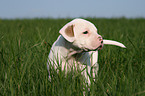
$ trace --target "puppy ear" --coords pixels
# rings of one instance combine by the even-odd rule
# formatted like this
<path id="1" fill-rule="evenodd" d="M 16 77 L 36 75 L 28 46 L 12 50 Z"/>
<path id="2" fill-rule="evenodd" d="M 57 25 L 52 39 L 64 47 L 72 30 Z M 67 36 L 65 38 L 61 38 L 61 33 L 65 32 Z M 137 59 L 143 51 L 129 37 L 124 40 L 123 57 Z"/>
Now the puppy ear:
<path id="1" fill-rule="evenodd" d="M 67 41 L 72 42 L 75 40 L 74 31 L 74 24 L 73 26 L 72 22 L 71 22 L 67 24 L 61 29 L 60 30 L 59 32 Z"/>

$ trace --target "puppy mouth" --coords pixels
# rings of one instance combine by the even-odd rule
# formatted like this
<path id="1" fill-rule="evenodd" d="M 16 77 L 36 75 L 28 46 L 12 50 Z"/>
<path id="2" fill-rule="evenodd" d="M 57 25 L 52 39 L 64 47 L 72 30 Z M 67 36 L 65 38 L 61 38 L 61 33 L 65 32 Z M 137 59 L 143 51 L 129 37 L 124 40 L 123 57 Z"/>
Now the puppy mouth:
<path id="1" fill-rule="evenodd" d="M 100 46 L 93 50 L 91 51 L 101 50 L 103 48 L 103 44 L 100 45 Z"/>
<path id="2" fill-rule="evenodd" d="M 84 52 L 93 51 L 101 50 L 103 48 L 103 44 L 100 45 L 100 46 L 95 49 L 88 49 L 84 48 L 83 50 Z"/>
<path id="3" fill-rule="evenodd" d="M 103 44 L 101 44 L 98 48 L 98 50 L 101 50 L 103 48 Z"/>

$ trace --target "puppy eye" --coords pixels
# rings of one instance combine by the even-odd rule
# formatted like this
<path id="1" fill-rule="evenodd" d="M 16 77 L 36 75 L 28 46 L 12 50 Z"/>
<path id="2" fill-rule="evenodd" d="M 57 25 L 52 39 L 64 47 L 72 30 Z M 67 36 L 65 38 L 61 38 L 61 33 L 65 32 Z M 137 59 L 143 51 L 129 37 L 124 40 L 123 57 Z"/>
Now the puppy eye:
<path id="1" fill-rule="evenodd" d="M 88 34 L 88 31 L 84 31 L 86 32 L 83 32 L 83 34 Z"/>

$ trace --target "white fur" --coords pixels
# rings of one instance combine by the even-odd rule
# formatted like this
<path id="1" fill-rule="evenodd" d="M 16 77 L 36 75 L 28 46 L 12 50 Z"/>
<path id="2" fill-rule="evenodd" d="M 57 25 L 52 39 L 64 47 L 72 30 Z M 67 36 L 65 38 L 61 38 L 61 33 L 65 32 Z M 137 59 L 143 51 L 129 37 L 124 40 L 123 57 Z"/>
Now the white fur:
<path id="1" fill-rule="evenodd" d="M 87 67 L 87 70 L 85 70 L 81 73 L 85 76 L 86 80 L 90 86 L 90 80 L 88 75 L 86 74 L 89 73 L 90 75 L 91 67 L 93 67 L 92 74 L 93 72 L 93 78 L 97 75 L 98 69 L 99 67 L 97 62 L 98 58 L 98 49 L 101 49 L 100 45 L 101 46 L 103 46 L 102 40 L 103 41 L 102 37 L 97 33 L 97 29 L 94 24 L 93 24 L 90 22 L 83 19 L 74 19 L 74 20 L 66 24 L 59 32 L 61 34 L 58 38 L 53 44 L 49 54 L 49 58 L 47 68 L 48 66 L 48 72 L 50 67 L 49 64 L 51 64 L 56 70 L 58 66 L 57 64 L 57 60 L 59 60 L 59 64 L 62 63 L 62 70 L 64 70 L 69 71 L 71 67 L 75 64 L 75 66 L 79 66 L 79 69 L 83 70 L 86 66 Z M 84 33 L 85 32 L 87 33 Z"/>

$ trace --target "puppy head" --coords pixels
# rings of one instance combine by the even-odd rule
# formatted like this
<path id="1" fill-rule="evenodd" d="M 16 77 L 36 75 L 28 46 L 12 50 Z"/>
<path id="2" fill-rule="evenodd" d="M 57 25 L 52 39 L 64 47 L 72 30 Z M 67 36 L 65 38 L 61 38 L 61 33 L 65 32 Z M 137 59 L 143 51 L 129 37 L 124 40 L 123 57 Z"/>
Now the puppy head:
<path id="1" fill-rule="evenodd" d="M 97 33 L 97 28 L 90 22 L 83 19 L 75 19 L 65 25 L 59 32 L 67 41 L 73 43 L 71 44 L 79 48 L 84 50 L 85 51 L 94 50 L 101 49 L 103 45 L 103 40 L 101 36 Z"/>

